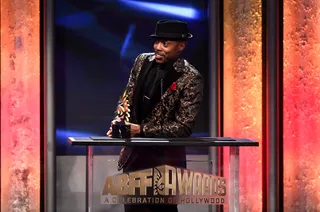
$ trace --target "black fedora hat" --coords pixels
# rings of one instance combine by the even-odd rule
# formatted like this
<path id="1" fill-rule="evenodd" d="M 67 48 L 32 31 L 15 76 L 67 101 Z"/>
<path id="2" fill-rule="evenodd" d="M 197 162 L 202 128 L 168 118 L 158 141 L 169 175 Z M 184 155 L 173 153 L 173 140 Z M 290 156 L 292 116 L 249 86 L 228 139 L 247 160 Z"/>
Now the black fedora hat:
<path id="1" fill-rule="evenodd" d="M 161 38 L 179 40 L 186 40 L 192 38 L 193 36 L 192 34 L 188 32 L 188 28 L 187 23 L 175 20 L 162 20 L 158 21 L 156 26 L 155 33 L 150 36 L 153 38 Z"/>

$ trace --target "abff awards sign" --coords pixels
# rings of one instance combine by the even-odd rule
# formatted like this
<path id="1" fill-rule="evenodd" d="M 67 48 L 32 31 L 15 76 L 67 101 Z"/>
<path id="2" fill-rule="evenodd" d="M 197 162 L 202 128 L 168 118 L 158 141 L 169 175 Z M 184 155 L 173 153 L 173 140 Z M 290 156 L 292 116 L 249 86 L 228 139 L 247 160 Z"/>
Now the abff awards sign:
<path id="1" fill-rule="evenodd" d="M 171 166 L 164 165 L 153 168 L 111 176 L 107 177 L 102 194 L 101 201 L 102 204 L 206 204 L 210 205 L 214 204 L 219 205 L 228 203 L 227 198 L 227 180 L 222 177 Z"/>

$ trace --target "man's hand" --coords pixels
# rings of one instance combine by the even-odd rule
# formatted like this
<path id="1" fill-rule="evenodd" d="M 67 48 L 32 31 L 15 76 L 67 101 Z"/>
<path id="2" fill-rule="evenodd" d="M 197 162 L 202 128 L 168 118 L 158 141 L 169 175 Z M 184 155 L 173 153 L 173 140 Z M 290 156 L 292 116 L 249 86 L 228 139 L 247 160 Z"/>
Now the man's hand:
<path id="1" fill-rule="evenodd" d="M 118 117 L 118 119 L 115 119 L 111 121 L 111 124 L 109 130 L 106 135 L 109 137 L 112 137 L 112 125 L 116 124 L 116 122 L 120 122 L 121 121 Z"/>
<path id="2" fill-rule="evenodd" d="M 131 135 L 131 137 L 134 137 L 140 134 L 140 125 L 131 123 L 127 123 L 130 125 Z"/>
<path id="3" fill-rule="evenodd" d="M 128 123 L 129 126 L 130 124 L 131 137 L 134 137 L 140 134 L 140 125 L 135 124 L 131 123 Z M 112 125 L 116 124 L 116 122 L 120 122 L 120 119 L 116 119 L 112 121 L 111 124 L 111 125 L 108 132 L 107 131 L 107 136 L 110 137 L 112 137 Z"/>

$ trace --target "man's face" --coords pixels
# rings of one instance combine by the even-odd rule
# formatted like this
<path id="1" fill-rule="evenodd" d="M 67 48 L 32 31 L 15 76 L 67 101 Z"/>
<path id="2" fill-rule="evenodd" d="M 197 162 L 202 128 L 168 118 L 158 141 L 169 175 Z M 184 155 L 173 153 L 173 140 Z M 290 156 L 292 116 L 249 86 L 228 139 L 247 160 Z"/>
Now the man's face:
<path id="1" fill-rule="evenodd" d="M 178 57 L 185 47 L 185 42 L 181 41 L 176 41 L 164 40 L 160 39 L 155 41 L 154 45 L 155 59 L 157 63 L 165 63 L 169 61 L 175 60 Z"/>

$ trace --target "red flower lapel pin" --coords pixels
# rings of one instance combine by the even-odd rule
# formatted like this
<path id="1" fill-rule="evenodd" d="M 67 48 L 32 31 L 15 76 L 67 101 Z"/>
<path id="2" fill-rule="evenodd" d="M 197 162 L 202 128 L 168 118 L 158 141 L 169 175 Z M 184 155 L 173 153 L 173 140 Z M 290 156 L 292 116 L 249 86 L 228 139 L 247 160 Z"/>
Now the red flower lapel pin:
<path id="1" fill-rule="evenodd" d="M 176 82 L 173 82 L 171 86 L 169 88 L 170 90 L 174 90 L 175 92 L 176 88 Z"/>

